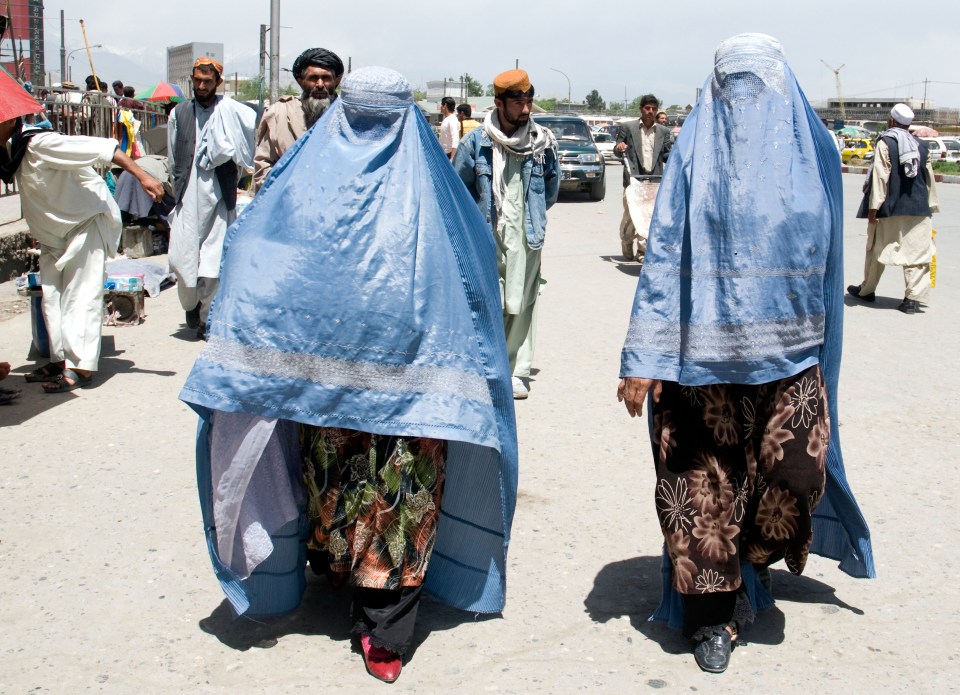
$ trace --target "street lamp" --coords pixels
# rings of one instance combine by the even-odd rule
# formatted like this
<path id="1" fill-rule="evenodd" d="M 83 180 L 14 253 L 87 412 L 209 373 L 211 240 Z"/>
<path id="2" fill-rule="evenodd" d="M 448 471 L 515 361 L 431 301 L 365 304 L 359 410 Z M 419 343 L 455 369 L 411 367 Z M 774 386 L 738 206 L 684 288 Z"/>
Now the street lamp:
<path id="1" fill-rule="evenodd" d="M 568 102 L 567 100 L 568 107 L 568 111 L 571 103 L 571 86 L 569 77 L 562 71 L 551 67 L 550 69 L 559 73 L 564 76 L 567 80 L 568 84 Z"/>
<path id="2" fill-rule="evenodd" d="M 67 54 L 67 58 L 66 62 L 68 67 L 68 80 L 72 82 L 72 66 L 69 64 L 73 54 L 77 52 L 86 50 L 86 48 L 79 48 L 71 51 Z M 91 50 L 95 48 L 101 48 L 104 46 L 101 44 L 97 44 L 89 47 Z M 63 77 L 61 74 L 61 82 L 63 81 Z"/>

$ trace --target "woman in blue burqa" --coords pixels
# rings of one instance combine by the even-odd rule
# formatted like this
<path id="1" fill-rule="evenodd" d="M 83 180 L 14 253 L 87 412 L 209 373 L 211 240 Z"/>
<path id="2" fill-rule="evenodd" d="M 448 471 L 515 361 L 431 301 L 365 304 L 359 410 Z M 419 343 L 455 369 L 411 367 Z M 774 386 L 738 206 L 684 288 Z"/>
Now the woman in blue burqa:
<path id="1" fill-rule="evenodd" d="M 290 586 L 268 585 L 288 568 L 277 568 L 281 540 L 302 514 L 311 565 L 334 585 L 353 584 L 353 622 L 369 673 L 383 680 L 395 680 L 411 640 L 422 589 L 453 606 L 473 612 L 498 613 L 504 607 L 506 555 L 517 487 L 517 447 L 510 374 L 505 347 L 493 240 L 478 209 L 449 164 L 401 74 L 382 68 L 363 68 L 344 78 L 340 95 L 322 119 L 287 152 L 226 238 L 220 288 L 209 324 L 208 339 L 180 396 L 199 412 L 198 483 L 209 549 L 220 583 L 238 614 L 263 614 L 296 608 L 302 595 L 304 560 L 292 559 Z"/>
<path id="2" fill-rule="evenodd" d="M 782 559 L 791 573 L 801 574 L 810 551 L 840 561 L 840 569 L 856 577 L 874 576 L 869 532 L 845 478 L 838 434 L 837 393 L 842 337 L 842 196 L 840 159 L 830 135 L 804 97 L 776 39 L 762 34 L 743 34 L 722 42 L 716 51 L 714 68 L 670 155 L 654 211 L 646 260 L 640 277 L 623 352 L 618 396 L 632 416 L 640 415 L 647 395 L 656 478 L 656 509 L 665 540 L 664 598 L 654 618 L 666 620 L 692 638 L 697 665 L 710 672 L 724 671 L 741 627 L 752 620 L 756 611 L 771 605 L 768 566 Z"/>

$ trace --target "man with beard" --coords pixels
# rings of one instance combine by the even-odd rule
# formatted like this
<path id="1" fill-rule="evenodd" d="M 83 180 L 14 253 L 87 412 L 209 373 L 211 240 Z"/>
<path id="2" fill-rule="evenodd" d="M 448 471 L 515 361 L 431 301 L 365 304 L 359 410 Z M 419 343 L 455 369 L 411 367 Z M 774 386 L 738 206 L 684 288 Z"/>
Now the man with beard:
<path id="1" fill-rule="evenodd" d="M 255 122 L 255 111 L 232 100 L 217 96 L 216 89 L 222 82 L 222 65 L 207 57 L 201 57 L 195 63 L 192 75 L 194 99 L 180 103 L 171 113 L 168 123 L 168 155 L 173 179 L 175 206 L 170 221 L 169 265 L 177 278 L 178 295 L 185 311 L 187 328 L 196 329 L 198 338 L 204 339 L 207 315 L 217 288 L 223 239 L 228 227 L 234 220 L 239 176 L 238 166 L 247 169 L 252 166 Z"/>
<path id="2" fill-rule="evenodd" d="M 337 97 L 336 92 L 344 72 L 344 65 L 337 55 L 323 48 L 312 48 L 304 51 L 294 62 L 292 72 L 302 90 L 301 96 L 283 96 L 264 113 L 257 131 L 256 148 L 254 159 L 254 191 L 259 190 L 276 163 L 291 145 L 314 124 Z"/>
<path id="3" fill-rule="evenodd" d="M 504 322 L 514 398 L 526 399 L 534 349 L 536 304 L 540 289 L 541 251 L 545 236 L 546 210 L 556 201 L 559 189 L 559 173 L 556 141 L 551 131 L 530 120 L 534 91 L 526 71 L 515 69 L 500 74 L 494 80 L 496 107 L 485 120 L 482 128 L 475 129 L 464 138 L 456 149 L 453 165 L 489 223 L 496 240 Z"/>

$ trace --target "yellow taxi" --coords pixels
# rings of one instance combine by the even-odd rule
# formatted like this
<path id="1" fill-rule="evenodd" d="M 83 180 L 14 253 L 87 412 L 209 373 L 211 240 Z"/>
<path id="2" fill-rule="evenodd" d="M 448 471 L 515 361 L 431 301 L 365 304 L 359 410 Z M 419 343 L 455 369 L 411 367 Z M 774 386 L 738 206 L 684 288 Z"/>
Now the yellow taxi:
<path id="1" fill-rule="evenodd" d="M 874 149 L 870 139 L 860 138 L 849 138 L 844 141 L 844 146 L 841 152 L 842 162 L 846 164 L 853 159 L 868 160 L 873 158 L 874 154 Z"/>

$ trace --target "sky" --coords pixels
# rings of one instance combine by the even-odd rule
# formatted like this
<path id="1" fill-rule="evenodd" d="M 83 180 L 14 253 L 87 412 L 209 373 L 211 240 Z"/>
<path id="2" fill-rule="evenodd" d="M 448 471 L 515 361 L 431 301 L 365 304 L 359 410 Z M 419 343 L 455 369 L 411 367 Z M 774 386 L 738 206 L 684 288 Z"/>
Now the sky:
<path id="1" fill-rule="evenodd" d="M 652 92 L 666 105 L 691 103 L 712 69 L 714 49 L 721 40 L 742 32 L 764 32 L 781 40 L 788 62 L 809 99 L 815 103 L 836 95 L 835 75 L 821 60 L 839 69 L 843 97 L 926 98 L 935 107 L 960 107 L 960 76 L 957 72 L 956 32 L 960 26 L 960 0 L 928 0 L 915 12 L 889 0 L 876 0 L 849 11 L 836 1 L 733 0 L 644 3 L 639 0 L 605 0 L 596 4 L 563 0 L 485 0 L 481 2 L 398 0 L 352 0 L 336 3 L 313 0 L 281 0 L 281 66 L 289 68 L 302 49 L 319 45 L 333 51 L 354 66 L 383 65 L 400 71 L 415 88 L 425 89 L 427 81 L 468 73 L 486 86 L 497 73 L 518 65 L 528 72 L 539 96 L 565 99 L 569 90 L 575 103 L 595 89 L 610 103 Z M 90 44 L 103 44 L 92 53 L 107 78 L 132 82 L 165 79 L 165 47 L 194 41 L 224 43 L 226 74 L 257 72 L 260 24 L 270 22 L 270 0 L 161 0 L 157 2 L 114 2 L 83 0 L 44 0 L 47 70 L 59 71 L 60 9 L 66 13 L 66 51 L 84 47 L 79 19 L 84 19 Z M 89 73 L 84 51 L 71 57 L 74 81 Z"/>

